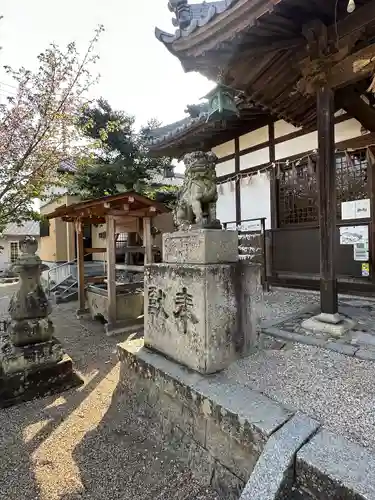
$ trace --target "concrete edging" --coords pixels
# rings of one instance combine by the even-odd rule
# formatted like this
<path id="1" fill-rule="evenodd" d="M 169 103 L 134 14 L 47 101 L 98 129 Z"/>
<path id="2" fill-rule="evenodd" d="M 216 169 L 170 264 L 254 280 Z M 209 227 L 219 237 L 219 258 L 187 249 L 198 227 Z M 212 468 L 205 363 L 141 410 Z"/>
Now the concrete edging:
<path id="1" fill-rule="evenodd" d="M 310 437 L 316 433 L 320 426 L 318 422 L 302 414 L 297 413 L 277 431 L 270 437 L 239 500 L 274 500 L 278 498 L 283 494 L 288 495 L 292 489 L 294 480 L 294 461 L 297 453 Z"/>

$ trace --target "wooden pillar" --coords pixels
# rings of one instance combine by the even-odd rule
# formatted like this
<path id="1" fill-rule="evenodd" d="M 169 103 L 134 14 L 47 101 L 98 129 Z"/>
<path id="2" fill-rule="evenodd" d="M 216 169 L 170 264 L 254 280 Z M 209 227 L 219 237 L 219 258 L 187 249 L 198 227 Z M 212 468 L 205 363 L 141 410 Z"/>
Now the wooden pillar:
<path id="1" fill-rule="evenodd" d="M 335 250 L 336 228 L 337 217 L 336 216 L 336 178 L 335 155 L 334 124 L 334 91 L 326 85 L 318 89 L 317 94 L 317 114 L 319 159 L 318 162 L 318 190 L 319 212 L 320 242 L 320 292 L 321 312 L 327 314 L 336 314 L 338 310 L 337 281 L 335 267 Z"/>
<path id="2" fill-rule="evenodd" d="M 85 289 L 84 266 L 84 250 L 83 229 L 83 225 L 81 221 L 77 221 L 76 224 L 77 251 L 77 267 L 79 298 L 79 312 L 82 313 L 85 311 Z"/>
<path id="3" fill-rule="evenodd" d="M 116 323 L 116 255 L 115 232 L 115 220 L 113 216 L 106 216 L 106 221 L 107 261 L 107 278 L 108 316 L 108 327 L 109 329 L 113 328 Z"/>
<path id="4" fill-rule="evenodd" d="M 277 172 L 276 168 L 272 168 L 270 178 L 270 189 L 271 211 L 271 229 L 275 229 L 278 228 L 278 185 Z M 274 163 L 276 158 L 275 145 L 275 131 L 274 122 L 269 123 L 269 158 L 270 162 Z"/>
<path id="5" fill-rule="evenodd" d="M 145 249 L 144 260 L 144 264 L 151 264 L 152 262 L 152 245 L 151 224 L 151 219 L 150 217 L 147 217 L 143 218 L 143 244 Z"/>
<path id="6" fill-rule="evenodd" d="M 375 284 L 375 271 L 374 267 L 375 259 L 375 148 L 371 146 L 367 148 L 366 160 L 367 159 L 369 194 L 370 199 L 371 221 L 369 225 L 369 240 L 370 250 L 369 254 L 370 272 L 371 279 L 373 284 Z"/>
<path id="7" fill-rule="evenodd" d="M 242 219 L 241 208 L 241 179 L 236 177 L 235 186 L 235 202 L 236 224 L 239 225 Z M 235 172 L 237 176 L 240 172 L 240 152 L 239 137 L 234 139 L 235 149 Z"/>

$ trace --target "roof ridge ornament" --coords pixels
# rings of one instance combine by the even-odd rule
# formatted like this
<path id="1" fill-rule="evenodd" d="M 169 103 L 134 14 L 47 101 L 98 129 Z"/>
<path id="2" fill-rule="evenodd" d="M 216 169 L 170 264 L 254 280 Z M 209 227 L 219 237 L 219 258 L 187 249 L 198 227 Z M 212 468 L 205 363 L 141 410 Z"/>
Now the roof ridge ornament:
<path id="1" fill-rule="evenodd" d="M 224 0 L 204 1 L 200 3 L 189 4 L 189 0 L 169 0 L 168 5 L 169 10 L 176 15 L 172 20 L 173 27 L 177 28 L 173 35 L 155 27 L 155 34 L 156 38 L 166 45 L 171 45 L 177 40 L 183 37 L 188 37 L 196 30 L 206 25 L 214 19 L 218 15 L 223 13 L 233 7 L 239 0 Z"/>
<path id="2" fill-rule="evenodd" d="M 171 12 L 174 12 L 176 17 L 172 19 L 173 25 L 181 29 L 186 29 L 190 24 L 192 20 L 192 14 L 190 5 L 188 4 L 188 0 L 170 0 L 168 3 L 168 7 Z"/>

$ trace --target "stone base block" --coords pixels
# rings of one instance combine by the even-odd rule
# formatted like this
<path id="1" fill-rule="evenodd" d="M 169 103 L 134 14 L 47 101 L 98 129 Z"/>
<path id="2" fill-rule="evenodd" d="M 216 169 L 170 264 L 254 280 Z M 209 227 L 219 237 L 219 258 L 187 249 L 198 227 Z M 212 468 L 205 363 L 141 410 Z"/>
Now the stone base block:
<path id="1" fill-rule="evenodd" d="M 346 318 L 342 319 L 339 323 L 330 322 L 326 322 L 322 321 L 320 315 L 308 319 L 302 322 L 301 326 L 307 330 L 318 333 L 322 333 L 327 334 L 335 338 L 339 338 L 354 327 L 356 323 L 352 320 Z"/>
<path id="2" fill-rule="evenodd" d="M 46 342 L 42 342 L 37 344 L 32 344 L 21 346 L 15 346 L 10 342 L 10 338 L 7 336 L 3 336 L 0 340 L 0 375 L 4 375 L 6 376 L 12 373 L 30 370 L 47 365 L 52 365 L 57 363 L 63 359 L 64 353 L 61 344 L 57 339 L 53 339 Z"/>
<path id="3" fill-rule="evenodd" d="M 29 345 L 31 343 L 35 344 L 36 343 L 45 342 L 51 339 L 54 332 L 53 322 L 47 317 L 45 318 L 39 318 L 14 320 L 10 322 L 7 332 L 13 344 L 17 346 Z"/>
<path id="4" fill-rule="evenodd" d="M 65 355 L 59 362 L 34 369 L 16 372 L 0 376 L 0 408 L 7 407 L 37 398 L 61 392 L 80 385 L 84 382 L 73 370 L 72 361 L 69 356 Z"/>
<path id="5" fill-rule="evenodd" d="M 241 327 L 238 291 L 238 268 L 236 264 L 194 265 L 183 264 L 156 264 L 146 267 L 145 278 L 145 341 L 146 345 L 201 373 L 213 373 L 228 367 L 230 363 L 247 353 L 247 345 Z"/>
<path id="6" fill-rule="evenodd" d="M 238 233 L 235 231 L 226 231 L 214 229 L 199 229 L 201 230 L 182 231 L 163 234 L 163 262 L 168 263 L 195 264 L 208 264 L 238 262 Z"/>

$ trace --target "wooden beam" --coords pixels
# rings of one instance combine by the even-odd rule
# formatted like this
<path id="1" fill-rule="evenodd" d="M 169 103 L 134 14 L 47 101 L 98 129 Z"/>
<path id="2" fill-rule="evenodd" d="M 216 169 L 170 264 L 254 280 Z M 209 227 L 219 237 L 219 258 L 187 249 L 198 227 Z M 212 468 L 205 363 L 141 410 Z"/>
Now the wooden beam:
<path id="1" fill-rule="evenodd" d="M 338 311 L 337 285 L 335 267 L 336 212 L 336 181 L 335 158 L 334 121 L 334 93 L 329 87 L 324 86 L 318 89 L 317 96 L 317 114 L 319 158 L 318 163 L 318 191 L 319 213 L 320 245 L 320 290 L 321 312 L 328 314 L 336 314 Z"/>
<path id="2" fill-rule="evenodd" d="M 334 89 L 349 85 L 365 78 L 373 74 L 375 66 L 375 44 L 371 44 L 360 50 L 348 56 L 330 69 L 327 81 L 327 85 Z"/>
<path id="3" fill-rule="evenodd" d="M 352 117 L 357 119 L 362 125 L 365 129 L 371 132 L 375 132 L 375 109 L 366 103 L 354 89 L 345 88 L 338 92 L 335 100 L 339 106 L 349 113 Z"/>
<path id="4" fill-rule="evenodd" d="M 106 212 L 109 216 L 110 215 L 118 217 L 150 217 L 155 216 L 157 212 L 156 208 L 151 206 L 146 208 L 127 211 L 121 210 L 111 209 Z"/>
<path id="5" fill-rule="evenodd" d="M 116 255 L 115 232 L 115 221 L 113 216 L 108 215 L 106 219 L 107 247 L 107 280 L 108 302 L 108 330 L 113 329 L 116 323 L 117 316 L 116 305 Z"/>
<path id="6" fill-rule="evenodd" d="M 77 249 L 78 283 L 79 294 L 78 292 L 79 300 L 79 309 L 78 313 L 83 313 L 85 310 L 85 287 L 84 264 L 84 251 L 83 228 L 83 223 L 77 220 L 76 227 Z"/>
<path id="7" fill-rule="evenodd" d="M 151 225 L 151 220 L 148 216 L 143 219 L 143 245 L 145 248 L 144 264 L 146 265 L 152 263 L 152 246 Z"/>
<path id="8" fill-rule="evenodd" d="M 102 253 L 108 252 L 106 248 L 84 248 L 85 254 Z"/>
<path id="9" fill-rule="evenodd" d="M 365 5 L 361 7 L 355 9 L 355 11 L 347 15 L 347 17 L 339 22 L 337 26 L 333 25 L 329 27 L 328 35 L 331 40 L 337 40 L 337 32 L 341 38 L 346 36 L 356 31 L 361 30 L 370 24 L 375 22 L 375 2 L 370 2 Z"/>
<path id="10" fill-rule="evenodd" d="M 90 276 L 86 278 L 87 283 L 104 283 L 105 279 L 106 281 L 106 276 Z"/>

